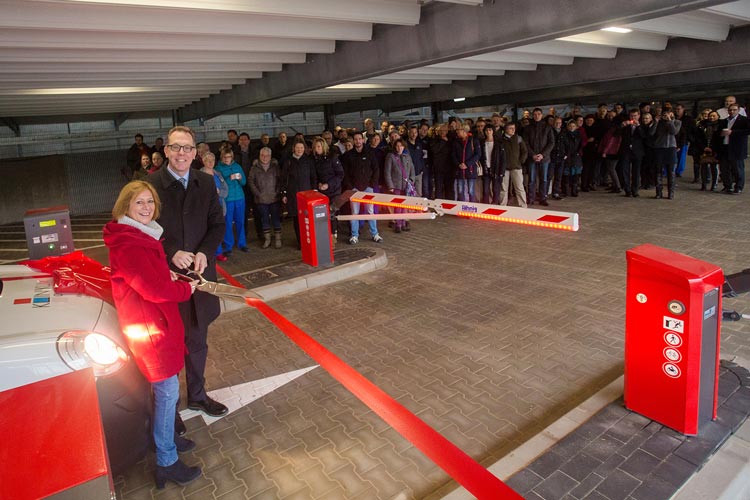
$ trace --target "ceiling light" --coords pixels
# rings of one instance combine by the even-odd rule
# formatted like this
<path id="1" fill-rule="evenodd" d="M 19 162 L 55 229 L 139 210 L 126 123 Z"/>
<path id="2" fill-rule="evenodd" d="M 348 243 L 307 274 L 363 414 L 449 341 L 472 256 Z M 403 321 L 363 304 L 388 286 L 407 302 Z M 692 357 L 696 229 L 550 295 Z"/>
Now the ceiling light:
<path id="1" fill-rule="evenodd" d="M 136 93 L 162 90 L 157 87 L 85 87 L 83 88 L 51 88 L 27 89 L 4 92 L 5 95 L 67 95 L 90 94 L 107 94 Z"/>
<path id="2" fill-rule="evenodd" d="M 619 27 L 607 27 L 600 30 L 605 31 L 617 33 L 624 34 L 632 32 L 632 29 Z"/>
<path id="3" fill-rule="evenodd" d="M 466 100 L 466 98 L 464 97 L 458 97 L 453 99 L 454 102 L 462 102 Z"/>

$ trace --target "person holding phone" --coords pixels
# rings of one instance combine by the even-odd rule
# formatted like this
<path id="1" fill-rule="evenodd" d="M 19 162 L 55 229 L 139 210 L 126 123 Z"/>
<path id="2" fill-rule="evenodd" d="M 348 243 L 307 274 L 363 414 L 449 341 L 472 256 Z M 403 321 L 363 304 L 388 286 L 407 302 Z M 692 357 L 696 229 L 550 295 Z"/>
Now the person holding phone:
<path id="1" fill-rule="evenodd" d="M 243 188 L 247 182 L 246 177 L 241 166 L 234 161 L 234 153 L 231 147 L 225 147 L 220 150 L 220 164 L 216 166 L 216 170 L 222 175 L 228 186 L 228 193 L 226 199 L 226 210 L 225 221 L 226 225 L 223 243 L 224 256 L 230 256 L 235 243 L 240 250 L 244 252 L 248 251 L 245 227 L 245 194 Z M 236 241 L 234 235 L 235 228 L 237 233 Z"/>

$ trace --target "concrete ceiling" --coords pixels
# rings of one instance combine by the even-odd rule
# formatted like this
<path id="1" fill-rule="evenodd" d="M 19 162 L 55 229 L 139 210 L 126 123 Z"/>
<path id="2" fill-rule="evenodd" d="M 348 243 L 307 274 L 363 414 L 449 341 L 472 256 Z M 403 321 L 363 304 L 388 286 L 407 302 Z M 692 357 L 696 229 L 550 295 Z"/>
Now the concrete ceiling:
<path id="1" fill-rule="evenodd" d="M 28 117 L 59 117 L 69 115 L 128 116 L 142 112 L 175 111 L 180 122 L 240 110 L 306 109 L 332 103 L 344 110 L 394 101 L 405 107 L 405 95 L 417 103 L 420 94 L 457 87 L 473 98 L 476 82 L 501 82 L 517 73 L 531 76 L 548 67 L 568 68 L 584 59 L 616 62 L 622 51 L 663 52 L 674 37 L 712 44 L 726 40 L 731 28 L 750 23 L 750 0 L 727 2 L 719 0 L 604 0 L 588 3 L 584 10 L 575 0 L 505 0 L 501 2 L 474 0 L 419 2 L 415 0 L 307 0 L 301 3 L 271 0 L 0 0 L 0 118 L 7 124 Z M 628 34 L 600 30 L 610 26 L 629 29 Z"/>

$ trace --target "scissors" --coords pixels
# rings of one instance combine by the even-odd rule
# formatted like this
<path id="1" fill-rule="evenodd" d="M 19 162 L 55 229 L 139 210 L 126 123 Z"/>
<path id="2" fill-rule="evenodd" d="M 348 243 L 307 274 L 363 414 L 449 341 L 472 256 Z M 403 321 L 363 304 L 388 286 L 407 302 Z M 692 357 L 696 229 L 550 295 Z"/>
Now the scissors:
<path id="1" fill-rule="evenodd" d="M 261 296 L 250 290 L 229 285 L 206 280 L 201 273 L 194 270 L 189 270 L 186 275 L 192 275 L 196 277 L 198 282 L 196 286 L 196 289 L 213 295 L 228 300 L 245 304 L 245 298 L 253 298 L 263 300 Z"/>

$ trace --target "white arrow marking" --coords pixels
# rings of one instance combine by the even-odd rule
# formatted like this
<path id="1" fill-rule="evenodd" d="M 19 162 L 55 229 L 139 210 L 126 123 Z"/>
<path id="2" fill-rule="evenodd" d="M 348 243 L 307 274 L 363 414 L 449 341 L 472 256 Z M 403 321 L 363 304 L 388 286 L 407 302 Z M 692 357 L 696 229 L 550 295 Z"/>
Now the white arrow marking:
<path id="1" fill-rule="evenodd" d="M 187 420 L 196 416 L 201 416 L 206 424 L 209 425 L 218 420 L 245 406 L 310 371 L 319 365 L 310 367 L 258 380 L 240 384 L 208 392 L 208 395 L 213 399 L 225 404 L 228 408 L 227 414 L 219 417 L 210 416 L 200 411 L 185 409 L 180 411 L 180 415 L 183 420 Z"/>

